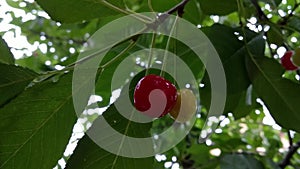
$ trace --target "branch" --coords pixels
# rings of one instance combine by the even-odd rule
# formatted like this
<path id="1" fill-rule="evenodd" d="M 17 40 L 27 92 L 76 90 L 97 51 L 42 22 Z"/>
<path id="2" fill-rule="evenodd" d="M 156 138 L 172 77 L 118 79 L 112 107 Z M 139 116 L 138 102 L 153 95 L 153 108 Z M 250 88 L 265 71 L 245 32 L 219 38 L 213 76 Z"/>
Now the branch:
<path id="1" fill-rule="evenodd" d="M 183 13 L 184 13 L 184 9 L 185 5 L 190 1 L 188 0 L 182 0 L 182 1 L 172 8 L 165 12 L 161 15 L 159 16 L 159 20 L 162 21 L 169 15 L 177 11 L 179 16 L 182 17 Z"/>
<path id="2" fill-rule="evenodd" d="M 184 9 L 185 5 L 190 1 L 188 0 L 182 0 L 182 1 L 167 11 L 162 13 L 163 14 L 158 15 L 156 20 L 153 22 L 147 25 L 148 28 L 152 29 L 156 29 L 160 23 L 164 22 L 167 17 L 171 14 L 177 11 L 178 12 L 178 16 L 181 17 L 182 17 L 183 13 L 184 13 Z"/>
<path id="3" fill-rule="evenodd" d="M 288 129 L 287 133 L 289 141 L 289 147 L 292 147 L 293 145 L 293 139 L 291 133 L 290 129 L 289 131 Z"/>
<path id="4" fill-rule="evenodd" d="M 259 5 L 257 0 L 251 0 L 252 3 L 256 9 L 258 14 L 259 19 L 263 21 L 265 21 L 269 20 L 265 13 L 262 11 L 260 6 Z"/>
<path id="5" fill-rule="evenodd" d="M 297 151 L 300 147 L 300 141 L 298 142 L 294 145 L 293 145 L 290 147 L 288 152 L 283 160 L 279 165 L 279 167 L 283 169 L 289 165 L 290 163 L 290 161 L 293 156 Z"/>
<path id="6" fill-rule="evenodd" d="M 184 10 L 185 5 L 190 1 L 188 0 L 182 0 L 182 2 L 181 2 L 169 10 L 164 13 L 171 14 L 177 11 L 180 12 L 182 12 L 182 13 L 179 13 L 179 15 L 182 15 L 183 14 L 183 8 Z"/>
<path id="7" fill-rule="evenodd" d="M 290 15 L 288 15 L 284 17 L 282 22 L 279 23 L 282 25 L 286 25 L 289 19 L 293 16 L 295 15 L 293 14 L 300 5 L 300 3 L 296 3 L 293 8 L 289 14 Z"/>

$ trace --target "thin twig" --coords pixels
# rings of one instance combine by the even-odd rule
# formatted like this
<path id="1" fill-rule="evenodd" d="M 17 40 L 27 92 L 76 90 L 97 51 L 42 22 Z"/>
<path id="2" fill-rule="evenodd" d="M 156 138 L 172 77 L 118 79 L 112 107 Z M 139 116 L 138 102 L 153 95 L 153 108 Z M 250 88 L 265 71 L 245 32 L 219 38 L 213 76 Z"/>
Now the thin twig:
<path id="1" fill-rule="evenodd" d="M 162 69 L 160 73 L 160 76 L 163 76 L 164 74 L 164 72 L 166 68 L 167 62 L 168 50 L 170 46 L 170 43 L 172 35 L 176 27 L 177 22 L 178 18 L 178 16 L 176 16 L 174 23 L 172 26 L 171 31 L 170 29 L 170 34 L 168 40 L 167 39 L 166 49 L 164 53 L 163 60 Z"/>
<path id="2" fill-rule="evenodd" d="M 298 81 L 300 82 L 300 70 L 299 68 L 296 72 L 299 77 Z"/>
<path id="3" fill-rule="evenodd" d="M 269 20 L 265 13 L 264 13 L 259 5 L 257 0 L 251 0 L 252 3 L 256 9 L 258 14 L 259 19 L 263 21 L 265 21 Z"/>
<path id="4" fill-rule="evenodd" d="M 114 10 L 122 13 L 128 15 L 135 14 L 131 16 L 142 22 L 147 23 L 151 22 L 152 20 L 152 19 L 146 16 L 142 15 L 138 13 L 133 13 L 135 12 L 125 10 L 114 5 L 105 0 L 101 0 L 100 2 L 104 5 L 105 5 L 110 8 Z"/>
<path id="5" fill-rule="evenodd" d="M 182 0 L 181 2 L 169 10 L 164 13 L 169 14 L 171 14 L 179 10 L 182 10 L 184 7 L 189 1 L 190 0 Z"/>
<path id="6" fill-rule="evenodd" d="M 181 17 L 182 17 L 185 5 L 190 1 L 188 0 L 182 0 L 181 2 L 176 5 L 172 8 L 162 14 L 157 17 L 160 19 L 157 19 L 161 22 L 165 20 L 168 16 L 169 15 L 175 12 L 178 12 L 178 16 Z"/>
<path id="7" fill-rule="evenodd" d="M 282 22 L 279 23 L 282 25 L 286 25 L 286 24 L 290 18 L 294 16 L 294 14 L 293 14 L 295 11 L 300 5 L 300 3 L 296 3 L 293 8 L 289 14 L 290 15 L 288 15 L 284 17 Z"/>
<path id="8" fill-rule="evenodd" d="M 287 132 L 289 143 L 289 148 L 293 146 L 293 139 L 291 133 L 291 132 L 289 129 Z"/>
<path id="9" fill-rule="evenodd" d="M 149 55 L 148 63 L 145 75 L 148 75 L 149 73 L 150 67 L 152 62 L 153 56 L 153 49 L 155 46 L 156 35 L 157 34 L 153 33 L 152 40 L 151 39 L 151 44 L 150 48 Z"/>
<path id="10" fill-rule="evenodd" d="M 289 165 L 292 157 L 293 157 L 293 156 L 297 151 L 300 147 L 300 141 L 298 142 L 294 145 L 293 145 L 290 147 L 288 152 L 283 160 L 279 165 L 279 167 L 283 169 Z"/>
<path id="11" fill-rule="evenodd" d="M 167 17 L 171 14 L 175 12 L 178 12 L 178 16 L 181 17 L 182 17 L 185 5 L 190 1 L 188 0 L 182 0 L 182 1 L 170 9 L 158 15 L 156 20 L 153 22 L 147 25 L 147 26 L 149 29 L 153 29 L 155 30 L 160 24 L 160 23 L 164 22 Z"/>

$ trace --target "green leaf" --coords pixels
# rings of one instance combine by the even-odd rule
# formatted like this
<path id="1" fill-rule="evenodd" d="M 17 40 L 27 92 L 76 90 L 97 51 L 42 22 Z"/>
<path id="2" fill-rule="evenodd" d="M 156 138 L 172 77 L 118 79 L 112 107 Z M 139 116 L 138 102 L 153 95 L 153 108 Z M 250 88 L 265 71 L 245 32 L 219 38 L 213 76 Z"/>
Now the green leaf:
<path id="1" fill-rule="evenodd" d="M 1 95 L 0 100 L 0 106 L 7 102 L 22 92 L 35 77 L 37 77 L 37 74 L 28 69 L 12 65 L 0 64 L 0 91 Z"/>
<path id="2" fill-rule="evenodd" d="M 46 55 L 42 54 L 37 54 L 39 55 L 35 55 L 16 60 L 16 64 L 21 66 L 24 67 L 28 68 L 36 72 L 40 73 L 48 71 L 50 71 L 49 67 L 45 65 L 45 62 L 49 59 Z"/>
<path id="3" fill-rule="evenodd" d="M 0 35 L 0 63 L 13 64 L 14 64 L 14 58 L 11 52 L 10 51 L 10 50 L 6 43 L 2 38 Z"/>
<path id="4" fill-rule="evenodd" d="M 274 0 L 275 4 L 278 6 L 282 1 L 283 0 Z"/>
<path id="5" fill-rule="evenodd" d="M 237 93 L 243 91 L 247 89 L 250 83 L 245 66 L 245 58 L 246 52 L 244 42 L 239 40 L 236 34 L 240 32 L 236 29 L 222 25 L 216 24 L 211 27 L 207 27 L 202 29 L 202 30 L 208 37 L 214 46 L 218 53 L 223 64 L 226 76 L 228 93 Z M 253 35 L 255 36 L 251 35 L 251 39 L 248 43 L 248 45 L 255 44 L 257 48 L 262 43 L 260 42 L 264 42 L 261 36 L 257 34 Z"/>
<path id="6" fill-rule="evenodd" d="M 253 90 L 253 88 L 251 84 L 247 90 L 248 91 L 242 92 L 236 96 L 236 95 L 231 96 L 231 95 L 228 97 L 237 97 L 235 98 L 230 98 L 227 100 L 231 101 L 230 104 L 230 105 L 232 105 L 227 107 L 232 107 L 231 112 L 233 112 L 235 119 L 238 119 L 244 117 L 256 109 L 261 108 L 261 105 L 256 101 L 257 97 L 256 93 Z M 238 101 L 236 102 L 233 101 Z"/>
<path id="7" fill-rule="evenodd" d="M 145 158 L 130 158 L 119 156 L 121 155 L 111 153 L 103 149 L 92 140 L 86 134 L 79 142 L 73 154 L 68 161 L 66 169 L 80 168 L 85 169 L 95 169 L 104 168 L 102 169 L 123 168 L 138 169 L 142 168 L 151 169 L 153 168 L 154 159 L 153 157 Z M 152 123 L 136 123 L 129 120 L 120 115 L 114 104 L 105 111 L 103 115 L 105 119 L 109 124 L 114 129 L 121 134 L 137 138 L 145 137 L 149 137 L 150 133 L 150 128 L 152 127 Z M 86 132 L 91 132 L 96 131 L 101 133 L 101 131 L 106 129 L 99 126 L 97 126 L 102 124 L 101 120 L 103 120 L 100 115 L 94 122 L 91 128 Z M 108 140 L 113 140 L 113 133 L 110 137 L 112 138 L 104 138 Z M 119 146 L 120 150 L 125 148 L 120 145 Z M 137 148 L 133 146 L 132 149 Z"/>
<path id="8" fill-rule="evenodd" d="M 79 142 L 77 147 L 74 152 L 74 153 L 67 162 L 66 169 L 72 169 L 76 168 L 85 169 L 110 169 L 114 168 L 117 169 L 122 168 L 139 169 L 143 168 L 148 169 L 153 169 L 154 158 L 135 158 L 137 159 L 118 156 L 117 156 L 106 151 L 102 149 L 87 136 L 85 135 Z M 114 164 L 114 160 L 118 160 L 115 162 Z"/>
<path id="9" fill-rule="evenodd" d="M 200 79 L 202 79 L 205 73 L 205 69 L 204 65 L 197 55 L 194 53 L 192 49 L 191 49 L 183 43 L 179 41 L 176 41 L 175 46 L 176 44 L 174 52 L 180 59 L 182 59 L 192 72 L 194 76 L 197 80 Z M 177 70 L 181 70 L 179 66 L 177 64 Z"/>
<path id="10" fill-rule="evenodd" d="M 280 4 L 282 0 L 260 0 L 260 1 L 271 5 L 271 7 L 275 8 L 276 7 Z"/>
<path id="11" fill-rule="evenodd" d="M 207 163 L 210 159 L 210 150 L 214 148 L 212 147 L 210 147 L 204 144 L 193 144 L 188 150 L 187 149 L 188 153 L 192 155 L 191 158 L 193 160 L 199 165 Z"/>
<path id="12" fill-rule="evenodd" d="M 8 104 L 0 109 L 0 168 L 7 169 L 13 168 L 18 169 L 30 168 L 31 169 L 46 169 L 53 168 L 61 157 L 63 153 L 71 135 L 73 126 L 76 120 L 77 119 L 73 108 L 72 95 L 72 73 L 62 76 L 58 82 L 46 81 L 36 84 L 33 87 L 29 88 Z"/>
<path id="13" fill-rule="evenodd" d="M 200 24 L 203 19 L 204 16 L 199 4 L 200 3 L 196 0 L 191 0 L 185 5 L 184 10 L 183 18 L 191 22 L 196 25 Z M 167 11 L 182 1 L 178 0 L 168 1 L 155 0 L 151 0 L 152 6 L 154 11 L 157 12 L 165 12 Z M 145 3 L 147 3 L 146 0 Z"/>
<path id="14" fill-rule="evenodd" d="M 287 26 L 288 26 L 294 30 L 298 32 L 300 32 L 300 17 L 294 16 L 292 18 L 291 16 L 291 20 L 290 18 L 287 24 Z"/>
<path id="15" fill-rule="evenodd" d="M 139 49 L 141 49 L 137 47 L 133 47 L 130 51 L 126 52 L 118 58 L 111 64 L 105 68 L 104 69 L 100 74 L 97 80 L 95 88 L 95 94 L 100 95 L 103 99 L 98 105 L 101 107 L 106 106 L 109 104 L 111 95 L 112 95 L 112 90 L 116 90 L 112 88 L 112 79 L 116 70 L 121 62 L 131 53 L 129 52 L 133 52 Z M 130 42 L 126 42 L 124 43 L 119 45 L 111 49 L 106 55 L 100 64 L 101 65 L 107 64 L 109 62 L 113 59 L 126 48 L 130 45 Z M 120 86 L 125 84 L 116 85 L 115 83 L 115 86 L 122 87 Z M 129 76 L 129 73 L 128 75 L 124 75 L 124 77 Z"/>
<path id="16" fill-rule="evenodd" d="M 202 30 L 209 38 L 219 54 L 221 61 L 222 61 L 225 72 L 227 84 L 227 97 L 226 104 L 224 112 L 233 112 L 234 116 L 238 118 L 242 117 L 251 111 L 254 105 L 256 107 L 255 102 L 250 103 L 246 102 L 247 92 L 250 82 L 246 68 L 245 61 L 245 57 L 247 53 L 244 42 L 239 40 L 238 39 L 241 30 L 232 28 L 222 25 L 216 24 L 211 27 L 203 28 Z M 258 54 L 264 54 L 264 40 L 262 36 L 250 31 L 246 31 L 247 44 L 250 50 Z M 201 88 L 201 100 L 202 104 L 208 108 L 210 104 L 210 94 L 211 92 L 209 78 L 207 72 L 202 81 L 203 84 L 205 84 L 204 88 Z"/>
<path id="17" fill-rule="evenodd" d="M 105 5 L 102 1 L 84 0 L 36 0 L 41 7 L 48 13 L 53 20 L 65 23 L 71 23 L 78 22 L 86 20 L 90 20 L 94 18 L 101 18 L 109 16 L 116 15 L 120 13 Z M 108 0 L 109 3 L 118 7 L 125 9 L 125 5 L 124 5 L 123 1 L 115 0 Z"/>
<path id="18" fill-rule="evenodd" d="M 280 46 L 284 43 L 284 38 L 281 32 L 281 30 L 274 26 L 272 26 L 267 33 L 267 35 L 269 42 L 277 45 Z"/>
<path id="19" fill-rule="evenodd" d="M 255 157 L 251 155 L 241 154 L 225 154 L 221 159 L 221 164 L 220 162 L 221 169 L 264 169 L 263 164 L 255 158 Z"/>
<path id="20" fill-rule="evenodd" d="M 267 157 L 266 158 L 265 156 L 264 161 L 265 168 L 270 169 L 281 169 L 281 167 L 279 167 L 279 165 L 271 159 Z M 273 155 L 271 158 L 274 157 Z M 275 148 L 274 150 L 276 150 Z"/>
<path id="21" fill-rule="evenodd" d="M 201 24 L 205 17 L 205 15 L 204 15 L 202 10 L 199 4 L 200 3 L 196 1 L 198 0 L 193 0 L 186 4 L 186 5 L 184 9 L 184 11 L 183 18 L 186 19 L 192 23 L 196 25 Z"/>
<path id="22" fill-rule="evenodd" d="M 166 1 L 156 0 L 152 0 L 151 3 L 152 7 L 154 10 L 155 11 L 160 12 L 164 12 L 170 9 L 174 6 L 178 4 L 180 1 L 181 0 Z"/>
<path id="23" fill-rule="evenodd" d="M 237 10 L 237 5 L 236 0 L 225 0 L 227 1 L 221 0 L 196 0 L 200 3 L 200 7 L 205 14 L 210 15 L 227 15 Z"/>
<path id="24" fill-rule="evenodd" d="M 274 118 L 276 122 L 284 128 L 294 130 L 300 132 L 300 128 L 299 124 L 300 118 L 300 103 L 299 105 L 300 97 L 299 95 L 300 91 L 300 84 L 284 78 L 282 78 L 283 71 L 284 71 L 280 64 L 273 59 L 269 59 L 265 57 L 252 57 L 247 59 L 247 67 L 248 73 L 253 85 L 254 90 L 263 101 Z"/>

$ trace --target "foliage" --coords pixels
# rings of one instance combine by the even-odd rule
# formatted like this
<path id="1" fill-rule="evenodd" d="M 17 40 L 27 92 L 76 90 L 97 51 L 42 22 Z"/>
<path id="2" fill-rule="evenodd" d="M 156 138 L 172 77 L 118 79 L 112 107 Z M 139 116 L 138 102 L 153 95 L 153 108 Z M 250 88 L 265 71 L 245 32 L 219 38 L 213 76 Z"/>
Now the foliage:
<path id="1" fill-rule="evenodd" d="M 15 168 L 45 169 L 56 168 L 161 168 L 207 169 L 220 168 L 258 169 L 262 168 L 275 169 L 281 168 L 298 169 L 300 165 L 300 128 L 298 123 L 300 119 L 300 71 L 284 71 L 278 60 L 286 50 L 292 50 L 300 45 L 300 2 L 296 0 L 173 0 L 126 0 L 122 1 L 114 0 L 38 0 L 34 1 L 6 0 L 10 7 L 24 11 L 26 15 L 18 17 L 14 11 L 6 11 L 6 15 L 13 17 L 9 24 L 16 26 L 4 32 L 0 32 L 0 122 L 0 168 L 6 169 Z M 131 54 L 142 49 L 148 49 L 151 45 L 175 53 L 188 65 L 199 84 L 200 100 L 196 121 L 192 129 L 182 141 L 168 151 L 154 157 L 136 158 L 123 157 L 109 152 L 98 146 L 86 135 L 80 137 L 76 131 L 80 125 L 86 133 L 94 129 L 100 118 L 104 118 L 120 133 L 134 137 L 145 137 L 163 132 L 174 122 L 168 115 L 151 123 L 139 124 L 124 118 L 117 110 L 112 100 L 116 91 L 129 85 L 131 97 L 134 86 L 144 73 L 145 66 L 148 62 L 148 58 L 136 58 L 130 61 L 137 65 L 132 69 L 133 75 L 123 73 L 124 83 L 116 84 L 119 88 L 112 88 L 112 76 L 120 64 Z M 172 14 L 184 18 L 200 29 L 209 39 L 220 56 L 226 74 L 227 86 L 227 98 L 223 115 L 215 133 L 202 144 L 198 142 L 210 105 L 211 89 L 208 75 L 203 64 L 188 47 L 178 41 L 158 34 L 154 44 L 151 33 L 135 36 L 116 45 L 107 53 L 98 70 L 95 92 L 101 99 L 88 104 L 90 96 L 81 96 L 87 105 L 78 119 L 73 106 L 72 91 L 72 78 L 74 66 L 80 52 L 88 45 L 87 41 L 95 32 L 106 24 L 120 17 L 130 14 L 151 11 Z M 5 42 L 9 31 L 17 34 L 19 26 L 22 33 L 30 44 L 39 46 L 31 54 L 15 59 L 13 51 L 23 51 L 27 50 Z M 96 107 L 101 107 L 103 114 L 98 116 Z M 68 146 L 78 144 L 73 153 Z M 150 70 L 151 73 L 159 74 L 158 70 Z M 166 79 L 175 80 L 167 74 Z M 126 82 L 133 78 L 131 85 Z M 41 48 L 46 45 L 46 52 Z M 277 124 L 272 123 L 272 116 Z M 31 20 L 25 17 L 31 15 Z M 66 166 L 60 162 L 66 162 Z M 113 138 L 108 139 L 113 142 Z"/>

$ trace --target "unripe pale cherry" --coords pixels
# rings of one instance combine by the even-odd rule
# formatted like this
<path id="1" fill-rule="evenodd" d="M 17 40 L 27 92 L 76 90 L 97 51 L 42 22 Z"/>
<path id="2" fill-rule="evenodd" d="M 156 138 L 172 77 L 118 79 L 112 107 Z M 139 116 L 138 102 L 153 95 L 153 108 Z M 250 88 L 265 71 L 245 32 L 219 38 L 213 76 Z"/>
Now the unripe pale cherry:
<path id="1" fill-rule="evenodd" d="M 134 93 L 134 105 L 137 110 L 146 115 L 153 118 L 161 117 L 165 115 L 172 109 L 176 102 L 177 98 L 177 91 L 175 85 L 174 85 L 169 81 L 159 76 L 151 74 L 144 77 L 139 81 L 135 88 Z"/>
<path id="2" fill-rule="evenodd" d="M 178 97 L 175 105 L 171 111 L 169 113 L 173 119 L 174 119 L 178 122 L 183 123 L 190 120 L 195 114 L 197 109 L 197 100 L 192 90 L 188 89 L 182 89 L 178 91 Z"/>
<path id="3" fill-rule="evenodd" d="M 292 57 L 292 61 L 294 64 L 295 65 L 299 67 L 300 67 L 300 48 L 296 48 L 294 52 L 294 55 Z"/>
<path id="4" fill-rule="evenodd" d="M 297 70 L 298 68 L 292 61 L 292 57 L 294 53 L 293 51 L 289 51 L 285 52 L 285 53 L 281 59 L 281 63 L 283 67 L 287 70 Z"/>

